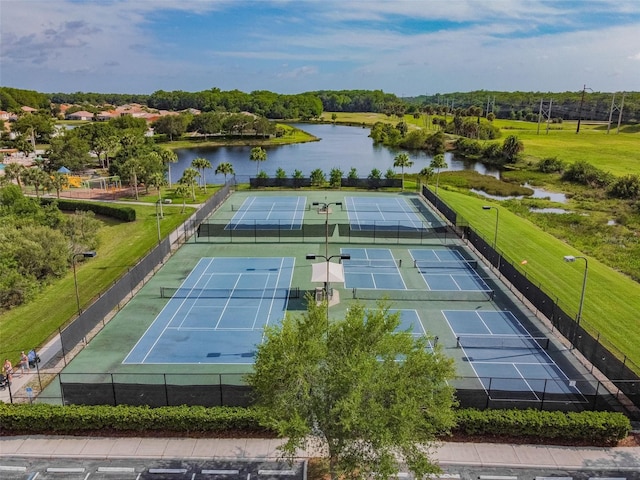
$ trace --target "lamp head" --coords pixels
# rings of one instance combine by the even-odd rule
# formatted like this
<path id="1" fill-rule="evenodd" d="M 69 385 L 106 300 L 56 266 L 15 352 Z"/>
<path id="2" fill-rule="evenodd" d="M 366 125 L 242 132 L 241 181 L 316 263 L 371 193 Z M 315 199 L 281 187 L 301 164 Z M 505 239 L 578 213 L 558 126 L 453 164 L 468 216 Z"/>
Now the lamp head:
<path id="1" fill-rule="evenodd" d="M 483 208 L 481 209 L 485 210 L 489 210 L 493 207 L 486 205 L 485 205 L 481 207 Z"/>
<path id="2" fill-rule="evenodd" d="M 334 205 L 338 206 L 342 206 L 342 202 L 335 202 Z"/>
<path id="3" fill-rule="evenodd" d="M 312 260 L 316 259 L 316 255 L 314 254 L 307 254 L 306 257 L 307 260 Z"/>
<path id="4" fill-rule="evenodd" d="M 85 251 L 87 252 L 82 252 L 83 257 L 88 258 L 92 258 L 96 256 L 97 255 L 96 251 Z"/>
<path id="5" fill-rule="evenodd" d="M 320 204 L 320 202 L 312 202 L 312 206 L 319 206 Z"/>
<path id="6" fill-rule="evenodd" d="M 341 254 L 340 257 L 340 259 L 345 260 L 349 260 L 351 258 L 350 254 Z"/>
<path id="7" fill-rule="evenodd" d="M 564 261 L 567 262 L 574 262 L 576 261 L 576 257 L 571 255 L 568 255 L 564 256 Z"/>

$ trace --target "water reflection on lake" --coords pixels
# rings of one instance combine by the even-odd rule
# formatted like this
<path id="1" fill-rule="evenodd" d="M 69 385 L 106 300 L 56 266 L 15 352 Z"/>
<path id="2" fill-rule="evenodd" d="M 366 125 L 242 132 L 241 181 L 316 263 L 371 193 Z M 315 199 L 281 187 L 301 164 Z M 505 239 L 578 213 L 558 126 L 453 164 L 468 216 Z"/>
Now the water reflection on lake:
<path id="1" fill-rule="evenodd" d="M 525 183 L 524 186 L 533 190 L 533 194 L 527 197 L 528 198 L 548 199 L 551 201 L 559 203 L 566 203 L 567 201 L 566 195 L 562 193 L 550 192 L 540 188 L 533 187 Z M 481 190 L 475 189 L 470 189 L 470 191 L 479 195 L 496 200 L 521 199 L 525 196 L 502 196 L 489 194 Z"/>
<path id="2" fill-rule="evenodd" d="M 374 167 L 384 173 L 393 166 L 395 156 L 405 150 L 395 150 L 375 145 L 369 136 L 369 128 L 341 126 L 325 124 L 295 124 L 295 126 L 321 139 L 320 141 L 286 145 L 265 147 L 267 154 L 267 160 L 263 162 L 254 162 L 249 160 L 251 146 L 202 147 L 176 150 L 179 162 L 170 166 L 172 182 L 178 180 L 185 168 L 189 167 L 193 159 L 200 157 L 209 160 L 214 169 L 205 172 L 207 183 L 223 183 L 224 175 L 214 175 L 215 168 L 222 162 L 228 162 L 232 164 L 237 180 L 241 182 L 248 182 L 248 178 L 256 175 L 257 169 L 265 171 L 269 177 L 274 177 L 277 169 L 282 168 L 290 178 L 296 169 L 301 171 L 306 178 L 314 169 L 319 168 L 328 176 L 331 168 L 340 168 L 346 177 L 352 167 L 356 169 L 359 177 L 367 177 Z M 465 162 L 453 158 L 452 154 L 446 152 L 445 157 L 449 170 L 472 170 L 499 178 L 499 170 L 485 167 L 482 163 Z M 409 157 L 414 163 L 412 167 L 405 169 L 405 173 L 417 173 L 430 164 L 433 158 L 422 152 L 410 152 Z M 400 174 L 402 169 L 396 168 L 395 172 Z"/>

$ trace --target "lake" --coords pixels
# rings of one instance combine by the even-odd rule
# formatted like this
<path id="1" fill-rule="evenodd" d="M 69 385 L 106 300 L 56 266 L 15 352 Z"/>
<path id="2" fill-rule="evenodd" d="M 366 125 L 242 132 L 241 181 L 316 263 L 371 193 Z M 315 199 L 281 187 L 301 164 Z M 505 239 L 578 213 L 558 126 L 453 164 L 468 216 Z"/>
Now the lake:
<path id="1" fill-rule="evenodd" d="M 326 124 L 293 124 L 297 127 L 321 139 L 320 141 L 296 144 L 264 147 L 267 152 L 267 160 L 263 162 L 254 162 L 249 160 L 251 146 L 230 146 L 177 149 L 178 162 L 171 165 L 171 180 L 175 182 L 180 178 L 185 168 L 189 167 L 193 159 L 199 157 L 208 159 L 214 169 L 205 171 L 207 183 L 223 183 L 224 175 L 214 175 L 215 168 L 222 162 L 232 163 L 238 182 L 247 183 L 250 177 L 255 177 L 257 168 L 266 172 L 269 177 L 274 177 L 278 168 L 283 168 L 289 178 L 297 168 L 307 178 L 315 168 L 321 168 L 327 178 L 332 168 L 340 168 L 346 177 L 352 167 L 356 169 L 359 177 L 367 177 L 372 169 L 376 168 L 384 174 L 393 164 L 395 156 L 403 151 L 375 145 L 369 136 L 370 128 L 341 126 Z M 499 178 L 499 170 L 485 167 L 482 163 L 466 162 L 453 158 L 453 154 L 445 153 L 445 160 L 450 170 L 461 170 L 470 169 Z M 416 173 L 430 164 L 432 157 L 422 152 L 407 152 L 414 164 L 411 168 L 406 168 L 404 173 Z M 398 167 L 395 171 L 400 175 L 401 171 Z"/>

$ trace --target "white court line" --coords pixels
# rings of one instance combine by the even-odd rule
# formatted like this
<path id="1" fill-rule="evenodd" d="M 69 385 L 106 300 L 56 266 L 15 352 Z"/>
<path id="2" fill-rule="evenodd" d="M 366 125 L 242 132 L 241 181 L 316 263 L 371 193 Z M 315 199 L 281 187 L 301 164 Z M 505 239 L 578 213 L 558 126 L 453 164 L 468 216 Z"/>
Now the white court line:
<path id="1" fill-rule="evenodd" d="M 245 217 L 253 205 L 257 200 L 258 197 L 254 196 L 249 196 L 245 200 L 231 220 L 228 225 L 232 226 L 232 230 L 238 229 L 239 225 L 244 224 Z M 241 216 L 237 217 L 239 213 Z"/>
<path id="2" fill-rule="evenodd" d="M 164 321 L 165 325 L 150 347 L 147 349 L 147 353 L 143 355 L 142 359 L 139 363 L 144 363 L 161 337 L 171 324 L 184 303 L 187 299 L 186 298 L 176 306 L 172 301 L 174 299 L 170 299 L 146 330 L 123 360 L 122 363 L 125 364 L 131 353 L 135 351 L 138 346 L 146 336 L 149 331 L 154 327 L 156 323 L 162 316 L 165 310 L 169 308 L 175 308 L 173 315 L 171 315 Z M 211 263 L 213 262 L 214 258 L 210 258 L 204 269 L 197 278 L 196 284 L 204 277 Z M 201 259 L 192 270 L 187 277 L 187 280 L 193 274 L 195 269 L 199 268 L 204 259 Z"/>
<path id="3" fill-rule="evenodd" d="M 488 397 L 489 395 L 488 391 L 485 386 L 473 364 L 474 362 L 469 361 L 468 363 L 472 369 L 475 375 L 483 389 Z M 441 310 L 446 322 L 449 327 L 455 338 L 457 337 L 455 329 L 451 325 L 447 316 L 444 310 Z M 464 357 L 469 358 L 465 351 L 464 347 L 460 347 L 462 351 Z"/>
<path id="4" fill-rule="evenodd" d="M 220 314 L 216 323 L 215 328 L 216 329 L 218 328 L 223 317 L 226 311 L 228 310 L 230 301 L 233 294 L 233 291 L 236 289 L 242 275 L 243 274 L 239 274 L 234 285 L 231 288 L 231 294 L 230 294 L 222 308 L 222 310 Z"/>
<path id="5" fill-rule="evenodd" d="M 531 392 L 535 397 L 538 402 L 540 399 L 525 377 L 524 377 L 520 371 L 517 367 L 515 363 L 512 364 L 518 374 L 524 382 Z"/>

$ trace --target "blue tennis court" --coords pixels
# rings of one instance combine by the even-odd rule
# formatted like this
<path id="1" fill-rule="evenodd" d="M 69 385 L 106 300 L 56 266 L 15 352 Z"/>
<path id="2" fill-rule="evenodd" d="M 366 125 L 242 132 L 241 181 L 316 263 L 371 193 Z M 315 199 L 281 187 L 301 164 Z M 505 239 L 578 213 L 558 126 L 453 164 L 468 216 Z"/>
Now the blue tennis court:
<path id="1" fill-rule="evenodd" d="M 281 229 L 296 230 L 301 229 L 306 205 L 306 197 L 298 196 L 261 197 L 255 196 L 250 196 L 242 203 L 225 229 L 230 230 L 265 229 Z"/>
<path id="2" fill-rule="evenodd" d="M 409 252 L 414 262 L 414 266 L 418 268 L 426 284 L 428 290 L 435 291 L 456 291 L 487 292 L 491 294 L 492 290 L 476 271 L 477 263 L 466 260 L 457 250 L 433 249 L 411 249 Z"/>
<path id="3" fill-rule="evenodd" d="M 344 207 L 347 211 L 351 228 L 353 230 L 367 231 L 372 230 L 395 230 L 399 229 L 406 230 L 422 230 L 431 226 L 424 218 L 405 198 L 399 197 L 345 197 Z"/>
<path id="4" fill-rule="evenodd" d="M 346 288 L 371 289 L 386 289 L 391 290 L 398 289 L 402 290 L 406 288 L 404 281 L 399 270 L 399 261 L 394 258 L 390 249 L 364 248 L 342 248 L 341 253 L 350 255 L 351 259 L 342 261 L 344 272 Z"/>
<path id="5" fill-rule="evenodd" d="M 279 323 L 282 319 L 288 303 L 295 259 L 291 257 L 257 257 L 237 258 L 217 257 L 213 258 L 202 258 L 178 288 L 170 289 L 172 296 L 166 305 L 123 362 L 127 364 L 199 364 L 208 363 L 223 364 L 252 363 L 256 347 L 262 340 L 264 325 Z"/>
<path id="6" fill-rule="evenodd" d="M 465 360 L 469 362 L 488 395 L 495 400 L 522 400 L 574 402 L 586 401 L 581 393 L 549 355 L 547 351 L 551 341 L 545 337 L 533 337 L 510 311 L 497 311 L 461 310 L 459 311 L 442 311 L 457 340 L 457 346 L 463 349 Z"/>

